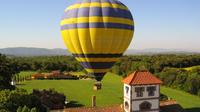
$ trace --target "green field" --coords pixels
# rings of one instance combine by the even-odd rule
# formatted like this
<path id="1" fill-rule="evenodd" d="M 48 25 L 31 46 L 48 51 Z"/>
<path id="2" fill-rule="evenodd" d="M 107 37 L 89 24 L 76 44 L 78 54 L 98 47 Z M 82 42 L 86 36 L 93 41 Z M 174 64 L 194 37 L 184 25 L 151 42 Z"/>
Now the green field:
<path id="1" fill-rule="evenodd" d="M 200 68 L 200 65 L 196 66 L 189 67 L 183 68 L 188 71 L 189 71 Z"/>
<path id="2" fill-rule="evenodd" d="M 96 95 L 97 97 L 97 105 L 100 106 L 106 106 L 110 105 L 121 104 L 122 102 L 123 89 L 123 85 L 121 82 L 122 78 L 116 75 L 110 73 L 108 74 L 107 74 L 102 82 L 103 84 L 103 89 L 99 91 L 93 91 L 92 86 L 93 88 L 94 81 L 92 80 L 40 80 L 28 81 L 24 82 L 24 85 L 17 86 L 20 88 L 24 88 L 30 92 L 34 89 L 44 89 L 53 88 L 60 92 L 64 93 L 69 101 L 77 101 L 77 103 L 82 105 L 85 106 L 91 106 L 91 99 L 92 95 Z M 185 108 L 200 108 L 200 98 L 196 96 L 180 91 L 164 87 L 162 87 L 161 90 L 162 93 L 172 98 L 176 99 L 179 104 Z"/>
<path id="3" fill-rule="evenodd" d="M 161 87 L 161 92 L 171 98 L 176 99 L 179 104 L 183 107 L 186 108 L 198 108 L 196 107 L 200 108 L 200 97 L 192 95 L 188 93 L 181 91 L 169 88 L 163 87 Z"/>
<path id="4" fill-rule="evenodd" d="M 23 88 L 31 92 L 33 88 L 36 89 L 43 89 L 54 88 L 58 91 L 64 93 L 67 97 L 68 100 L 73 101 L 78 101 L 78 103 L 82 104 L 85 106 L 90 106 L 91 104 L 91 99 L 92 95 L 96 95 L 97 97 L 97 101 L 99 106 L 103 106 L 116 104 L 120 104 L 122 101 L 122 88 L 121 77 L 117 76 L 118 75 L 109 74 L 108 76 L 107 74 L 103 81 L 103 89 L 100 91 L 93 91 L 93 87 L 94 81 L 92 80 L 40 80 L 28 81 L 24 82 L 24 85 L 17 86 L 20 88 Z"/>

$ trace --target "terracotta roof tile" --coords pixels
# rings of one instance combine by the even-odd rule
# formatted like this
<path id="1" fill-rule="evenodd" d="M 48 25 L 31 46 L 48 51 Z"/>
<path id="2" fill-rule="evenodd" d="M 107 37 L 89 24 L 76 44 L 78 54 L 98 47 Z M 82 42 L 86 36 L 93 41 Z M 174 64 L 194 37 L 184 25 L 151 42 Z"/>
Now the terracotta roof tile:
<path id="1" fill-rule="evenodd" d="M 129 75 L 129 76 L 124 79 L 123 78 L 123 83 L 131 85 L 140 85 L 155 84 L 162 84 L 162 81 L 160 80 L 152 74 L 150 72 L 146 71 L 136 71 L 132 73 Z"/>

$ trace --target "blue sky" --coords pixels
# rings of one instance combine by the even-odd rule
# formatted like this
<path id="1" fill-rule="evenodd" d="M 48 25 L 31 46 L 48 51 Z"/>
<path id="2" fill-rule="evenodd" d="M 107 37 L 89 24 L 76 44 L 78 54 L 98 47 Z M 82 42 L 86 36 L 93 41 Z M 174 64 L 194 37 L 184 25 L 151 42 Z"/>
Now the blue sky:
<path id="1" fill-rule="evenodd" d="M 193 50 L 200 51 L 200 0 L 119 0 L 129 7 L 134 17 L 135 21 L 135 35 L 133 40 L 129 48 L 130 49 L 134 48 L 135 49 L 159 48 L 170 49 L 180 49 Z M 0 0 L 0 48 L 11 47 L 29 47 L 52 48 L 65 48 L 65 46 L 60 35 L 60 28 L 59 24 L 61 16 L 65 8 L 74 2 L 74 0 Z"/>

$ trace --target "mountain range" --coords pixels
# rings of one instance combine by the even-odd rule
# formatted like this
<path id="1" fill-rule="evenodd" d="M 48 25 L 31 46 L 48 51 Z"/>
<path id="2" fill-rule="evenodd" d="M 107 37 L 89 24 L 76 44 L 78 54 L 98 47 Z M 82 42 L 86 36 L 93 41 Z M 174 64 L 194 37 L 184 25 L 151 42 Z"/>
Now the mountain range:
<path id="1" fill-rule="evenodd" d="M 49 56 L 64 55 L 70 55 L 70 53 L 65 49 L 58 49 L 60 48 L 54 49 L 39 48 L 35 48 L 21 47 L 15 47 L 13 48 L 4 48 L 0 49 L 0 53 L 7 55 L 16 56 Z"/>
<path id="2" fill-rule="evenodd" d="M 66 55 L 70 55 L 72 54 L 67 51 L 69 50 L 59 48 L 55 49 L 38 48 L 22 47 L 15 47 L 11 48 L 4 48 L 0 49 L 0 53 L 3 54 L 13 56 L 49 56 Z M 125 53 L 125 55 L 140 55 L 145 54 L 143 55 L 160 54 L 200 54 L 200 50 L 199 52 L 195 51 L 191 51 L 176 49 L 163 49 L 154 48 L 150 49 L 144 49 L 140 50 L 132 49 L 128 49 Z"/>

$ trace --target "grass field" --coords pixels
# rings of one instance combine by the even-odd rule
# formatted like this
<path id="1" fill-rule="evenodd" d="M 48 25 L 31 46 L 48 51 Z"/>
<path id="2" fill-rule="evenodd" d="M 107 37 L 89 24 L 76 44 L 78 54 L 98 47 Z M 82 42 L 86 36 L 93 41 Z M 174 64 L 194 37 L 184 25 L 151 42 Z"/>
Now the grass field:
<path id="1" fill-rule="evenodd" d="M 163 87 L 161 87 L 161 92 L 169 97 L 177 100 L 177 101 L 182 107 L 187 108 L 198 108 L 196 107 L 200 108 L 200 97 L 192 95 L 188 93 L 181 91 L 169 88 Z"/>
<path id="2" fill-rule="evenodd" d="M 54 88 L 58 91 L 64 93 L 70 101 L 78 101 L 79 104 L 83 104 L 85 106 L 90 106 L 91 104 L 91 99 L 92 95 L 96 95 L 97 97 L 97 101 L 99 106 L 103 106 L 116 104 L 120 104 L 122 101 L 122 88 L 121 77 L 114 75 L 109 74 L 108 76 L 107 74 L 102 83 L 103 85 L 103 89 L 100 91 L 93 91 L 93 87 L 94 81 L 92 80 L 41 80 L 27 81 L 23 83 L 25 84 L 17 87 L 22 88 L 23 88 L 29 91 L 30 93 L 32 90 L 33 89 L 43 89 Z"/>
<path id="3" fill-rule="evenodd" d="M 194 69 L 196 69 L 200 68 L 200 65 L 196 66 L 195 66 L 184 68 L 185 70 L 190 71 Z"/>
<path id="4" fill-rule="evenodd" d="M 28 81 L 24 82 L 24 85 L 17 86 L 20 88 L 24 88 L 30 92 L 34 89 L 43 89 L 54 88 L 58 91 L 64 93 L 67 97 L 68 100 L 73 101 L 77 101 L 78 104 L 85 106 L 91 106 L 91 99 L 92 95 L 96 95 L 97 97 L 97 105 L 100 106 L 106 106 L 110 105 L 121 104 L 122 102 L 122 98 L 123 92 L 122 87 L 123 89 L 123 85 L 121 82 L 122 78 L 116 75 L 110 73 L 108 74 L 107 74 L 102 82 L 103 86 L 103 89 L 99 91 L 93 91 L 92 86 L 93 88 L 94 81 L 92 80 L 40 80 Z M 200 108 L 200 98 L 196 96 L 180 91 L 164 87 L 162 87 L 161 90 L 162 93 L 165 94 L 170 97 L 176 99 L 179 104 L 185 108 Z"/>

